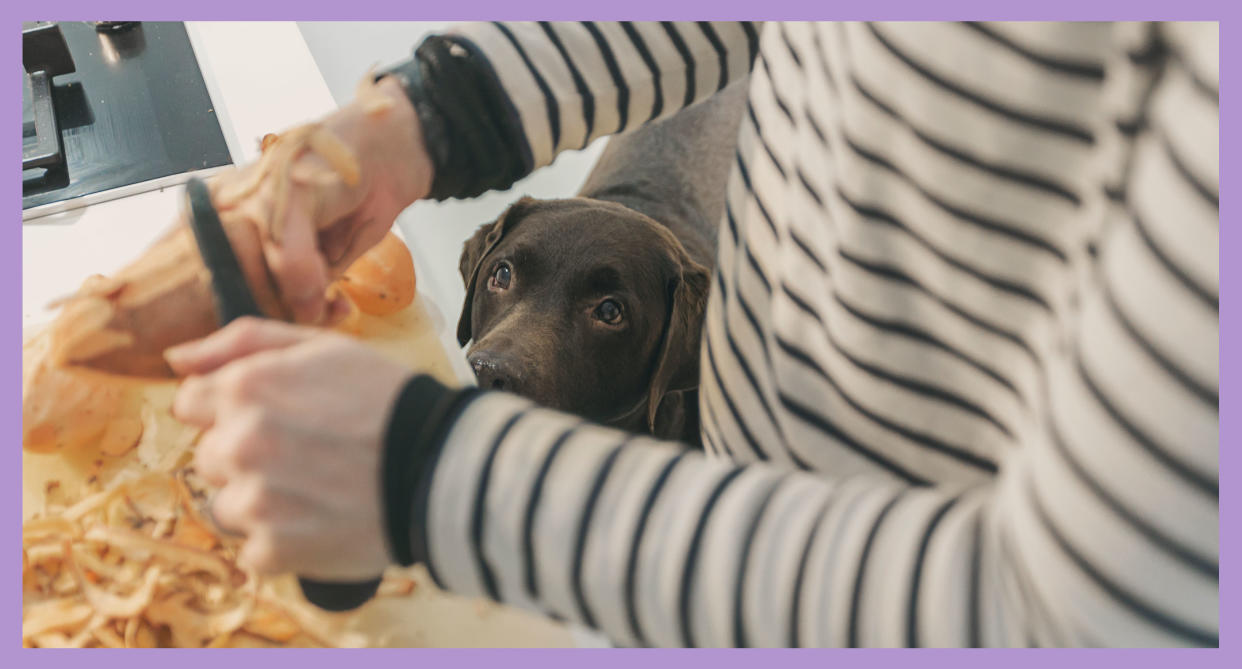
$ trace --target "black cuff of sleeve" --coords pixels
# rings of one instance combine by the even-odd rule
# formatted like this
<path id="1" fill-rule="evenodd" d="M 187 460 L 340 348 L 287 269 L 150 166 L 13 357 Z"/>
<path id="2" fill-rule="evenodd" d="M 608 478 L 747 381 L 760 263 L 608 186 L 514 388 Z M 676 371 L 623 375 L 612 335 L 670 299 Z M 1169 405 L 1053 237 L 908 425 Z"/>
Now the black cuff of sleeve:
<path id="1" fill-rule="evenodd" d="M 486 57 L 467 39 L 457 36 L 430 36 L 420 44 L 412 59 L 380 73 L 377 77 L 396 76 L 412 102 L 423 128 L 423 137 L 435 169 L 430 197 L 437 200 L 472 197 L 490 190 L 504 190 L 533 169 L 533 158 L 517 113 Z"/>
<path id="2" fill-rule="evenodd" d="M 395 561 L 403 567 L 427 560 L 425 525 L 424 519 L 431 478 L 442 445 L 457 416 L 480 391 L 476 388 L 451 390 L 428 375 L 418 375 L 411 379 L 401 390 L 393 407 L 384 445 L 381 475 L 385 527 L 390 550 Z"/>

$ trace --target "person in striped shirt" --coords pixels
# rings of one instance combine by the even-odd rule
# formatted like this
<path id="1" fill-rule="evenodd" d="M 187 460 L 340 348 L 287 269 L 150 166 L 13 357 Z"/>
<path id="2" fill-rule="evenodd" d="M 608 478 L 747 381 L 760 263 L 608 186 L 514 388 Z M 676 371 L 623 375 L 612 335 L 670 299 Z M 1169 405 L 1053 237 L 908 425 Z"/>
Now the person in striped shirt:
<path id="1" fill-rule="evenodd" d="M 390 563 L 426 562 L 438 585 L 596 627 L 621 646 L 1218 646 L 1218 34 L 1216 24 L 1015 23 L 540 23 L 469 23 L 426 41 L 377 82 L 394 110 L 378 120 L 351 104 L 325 121 L 362 156 L 363 181 L 349 192 L 291 192 L 291 211 L 276 277 L 303 297 L 302 321 L 319 319 L 331 239 L 385 227 L 415 199 L 466 197 L 507 186 L 568 150 L 676 113 L 749 73 L 749 96 L 728 192 L 702 342 L 700 408 L 705 455 L 589 424 L 501 392 L 451 389 L 393 367 L 360 345 L 293 325 L 244 322 L 168 355 L 187 379 L 175 403 L 179 417 L 209 427 L 195 462 L 222 489 L 214 506 L 219 521 L 248 535 L 243 559 L 257 567 L 337 580 L 371 577 Z"/>

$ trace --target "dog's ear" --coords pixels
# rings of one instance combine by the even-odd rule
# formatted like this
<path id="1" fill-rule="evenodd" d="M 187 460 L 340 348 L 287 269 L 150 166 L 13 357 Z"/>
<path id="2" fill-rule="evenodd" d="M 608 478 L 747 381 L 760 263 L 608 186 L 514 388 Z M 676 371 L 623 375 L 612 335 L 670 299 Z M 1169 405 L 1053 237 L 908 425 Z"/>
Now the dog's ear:
<path id="1" fill-rule="evenodd" d="M 648 428 L 654 431 L 661 403 L 668 393 L 696 389 L 699 383 L 699 361 L 703 320 L 710 283 L 709 270 L 691 259 L 678 242 L 676 246 L 680 262 L 680 274 L 670 282 L 670 307 L 663 338 L 649 389 L 648 402 Z"/>
<path id="2" fill-rule="evenodd" d="M 488 233 L 497 225 L 498 221 L 481 224 L 471 237 L 464 242 L 459 264 L 459 271 L 466 288 L 469 289 L 476 268 L 485 253 L 484 249 L 488 247 L 487 238 Z"/>
<path id="3" fill-rule="evenodd" d="M 492 223 L 483 225 L 463 244 L 463 250 L 459 263 L 459 269 L 465 285 L 466 292 L 457 330 L 457 337 L 460 345 L 464 346 L 472 337 L 472 307 L 477 277 L 483 261 L 509 231 L 513 229 L 524 214 L 536 201 L 529 197 L 523 197 L 508 208 Z"/>

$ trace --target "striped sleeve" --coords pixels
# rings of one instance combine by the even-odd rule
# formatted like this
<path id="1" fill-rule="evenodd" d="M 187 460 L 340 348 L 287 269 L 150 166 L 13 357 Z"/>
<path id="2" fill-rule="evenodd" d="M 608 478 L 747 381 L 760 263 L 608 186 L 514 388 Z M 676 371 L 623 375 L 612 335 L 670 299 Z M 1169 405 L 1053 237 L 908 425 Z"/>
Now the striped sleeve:
<path id="1" fill-rule="evenodd" d="M 1098 148 L 1125 158 L 1102 180 L 1112 212 L 1099 230 L 1092 230 L 1078 285 L 1055 321 L 1047 350 L 1040 349 L 1035 423 L 1015 445 L 996 449 L 997 474 L 953 485 L 929 474 L 919 486 L 882 474 L 797 471 L 773 462 L 739 464 L 589 424 L 502 393 L 487 393 L 471 401 L 447 433 L 415 524 L 425 528 L 428 564 L 439 584 L 458 593 L 485 596 L 598 628 L 622 646 L 1218 646 L 1218 455 L 1219 217 L 1217 28 L 1213 23 L 1129 26 L 1132 39 L 1105 75 L 1065 57 L 1053 61 L 1039 43 L 1039 25 L 966 27 L 980 43 L 993 44 L 1011 60 L 1119 87 L 1107 122 L 1116 132 Z M 765 438 L 765 449 L 809 452 L 818 447 L 804 431 Z M 724 368 L 715 385 L 735 389 L 747 379 Z M 1032 119 L 992 105 L 986 112 L 1030 125 Z M 908 57 L 902 65 L 928 78 L 928 65 Z M 919 474 L 929 459 L 907 456 L 903 464 Z M 914 36 L 889 51 L 905 53 Z M 756 358 L 755 374 L 772 375 Z M 865 445 L 883 449 L 883 437 Z"/>
<path id="2" fill-rule="evenodd" d="M 1048 404 L 1044 438 L 1024 456 L 1028 464 L 1005 473 L 1009 495 L 996 510 L 1008 528 L 1001 535 L 1015 559 L 1004 567 L 1001 576 L 1014 583 L 1030 628 L 1049 644 L 1129 646 L 1218 645 L 1218 440 L 1218 141 L 1219 105 L 1216 90 L 1216 24 L 1127 25 L 1146 35 L 1127 45 L 1119 68 L 1131 72 L 1150 64 L 1159 76 L 1120 77 L 1112 82 L 1129 90 L 1118 93 L 1115 125 L 1130 137 L 1118 191 L 1108 194 L 1117 210 L 1099 236 L 1091 275 L 1084 277 L 1080 304 L 1061 348 L 1048 365 Z M 1123 113 L 1126 99 L 1136 102 L 1133 113 Z"/>
<path id="3" fill-rule="evenodd" d="M 547 165 L 562 151 L 582 148 L 598 137 L 623 132 L 664 117 L 709 96 L 747 73 L 758 46 L 758 24 L 742 22 L 496 22 L 461 24 L 450 34 L 469 41 L 485 56 L 516 113 L 531 159 L 530 170 Z"/>

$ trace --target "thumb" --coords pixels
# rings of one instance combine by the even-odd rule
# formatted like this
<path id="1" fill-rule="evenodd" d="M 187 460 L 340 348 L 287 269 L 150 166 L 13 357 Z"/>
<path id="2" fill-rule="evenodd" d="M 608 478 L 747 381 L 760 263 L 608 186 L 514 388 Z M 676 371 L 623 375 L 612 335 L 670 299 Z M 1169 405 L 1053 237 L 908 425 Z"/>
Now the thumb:
<path id="1" fill-rule="evenodd" d="M 289 309 L 295 322 L 316 324 L 322 321 L 325 305 L 324 293 L 328 283 L 328 268 L 320 253 L 316 231 L 308 204 L 303 197 L 289 200 L 278 243 L 264 243 L 264 255 L 284 302 Z"/>
<path id="2" fill-rule="evenodd" d="M 278 321 L 246 317 L 239 319 L 205 338 L 167 349 L 163 355 L 174 371 L 180 376 L 207 374 L 234 360 L 264 351 L 289 347 L 307 341 L 321 333 L 318 329 L 293 325 Z"/>

